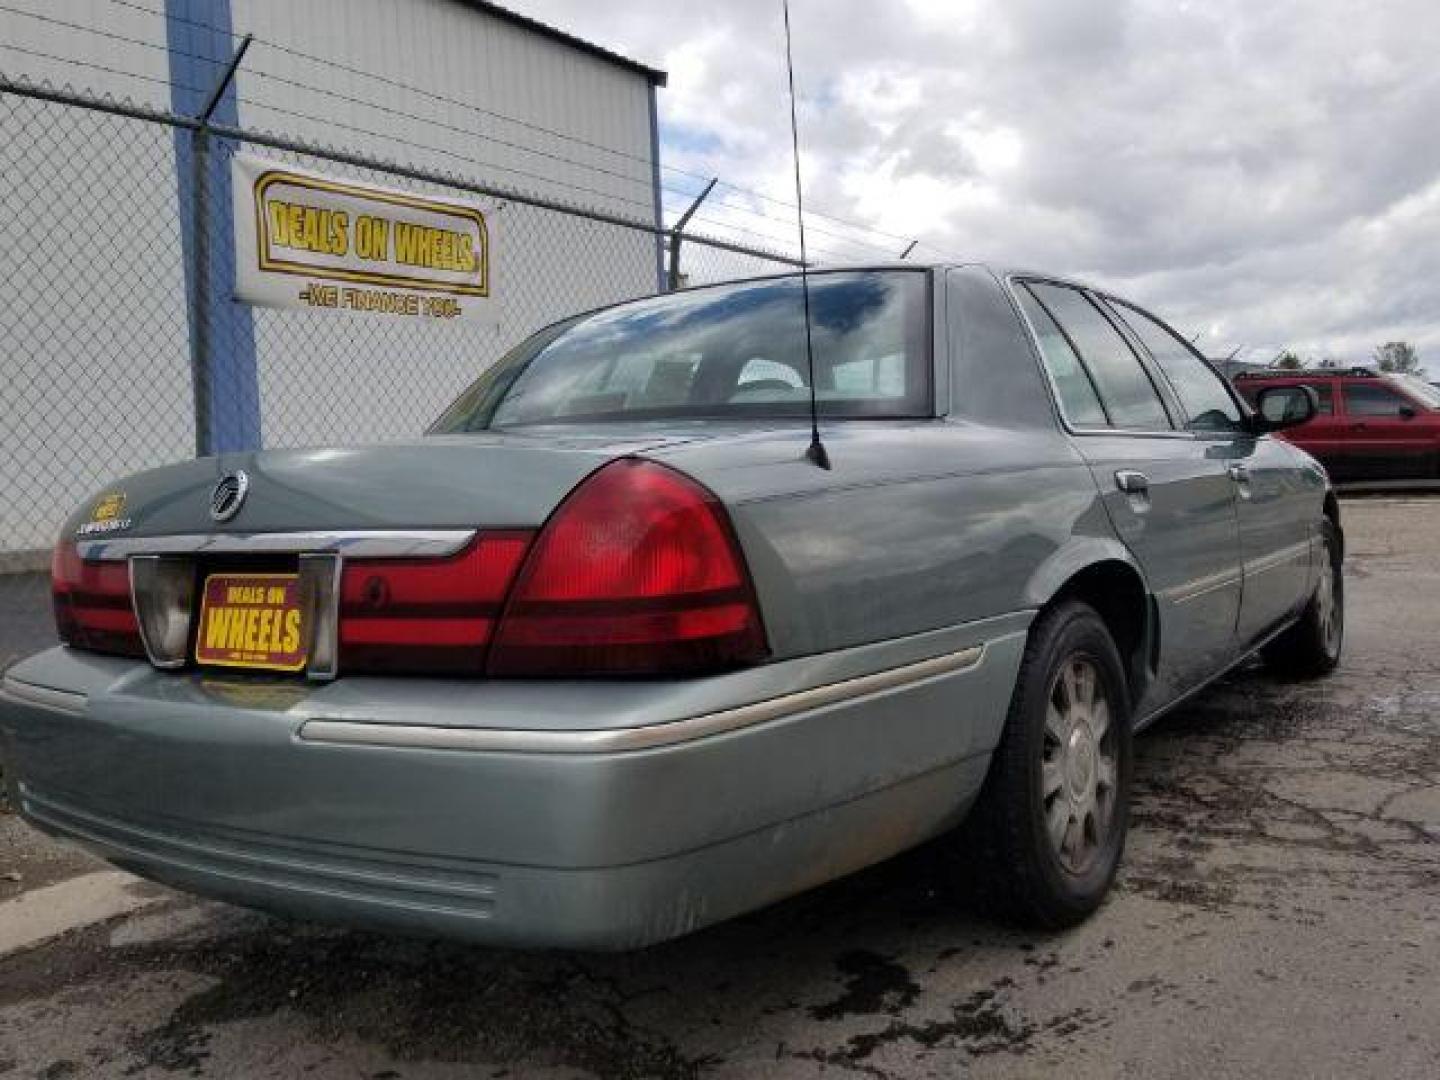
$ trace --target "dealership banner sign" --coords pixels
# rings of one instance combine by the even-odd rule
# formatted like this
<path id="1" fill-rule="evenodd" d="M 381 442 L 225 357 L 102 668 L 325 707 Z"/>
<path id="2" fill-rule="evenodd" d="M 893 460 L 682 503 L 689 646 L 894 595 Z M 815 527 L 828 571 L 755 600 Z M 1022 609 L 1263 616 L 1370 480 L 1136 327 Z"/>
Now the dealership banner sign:
<path id="1" fill-rule="evenodd" d="M 333 310 L 410 318 L 460 319 L 485 317 L 491 302 L 493 240 L 490 216 L 477 205 L 329 177 L 239 153 L 232 158 L 237 300 L 263 306 Z"/>

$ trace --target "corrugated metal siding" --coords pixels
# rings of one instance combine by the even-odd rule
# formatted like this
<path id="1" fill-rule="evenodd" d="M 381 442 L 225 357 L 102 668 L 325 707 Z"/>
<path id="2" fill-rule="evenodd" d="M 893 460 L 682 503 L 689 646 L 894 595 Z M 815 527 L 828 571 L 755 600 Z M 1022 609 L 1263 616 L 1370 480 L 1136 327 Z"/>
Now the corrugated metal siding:
<path id="1" fill-rule="evenodd" d="M 451 0 L 232 0 L 235 29 L 258 37 L 237 81 L 241 125 L 465 176 L 642 220 L 653 220 L 653 179 L 649 118 L 650 85 L 646 77 Z M 393 413 L 374 391 L 404 369 L 408 393 L 428 399 L 420 414 L 430 416 L 524 333 L 570 313 L 655 290 L 654 237 L 519 207 L 475 199 L 492 214 L 493 327 L 409 322 L 374 338 L 327 341 L 324 324 L 336 314 L 257 310 L 255 318 L 266 445 L 315 441 L 315 429 L 300 403 L 320 401 L 371 439 L 415 434 L 415 412 Z M 287 352 L 303 340 L 308 363 L 299 365 Z M 354 175 L 343 167 L 321 166 L 328 172 Z"/>
<path id="2" fill-rule="evenodd" d="M 152 13 L 100 0 L 13 0 L 6 5 L 44 18 L 0 12 L 0 70 L 9 75 L 110 95 L 159 108 L 169 108 L 168 69 L 164 25 Z M 66 27 L 65 22 L 104 31 L 107 36 Z M 163 0 L 136 0 L 142 6 L 163 7 Z"/>
<path id="3" fill-rule="evenodd" d="M 651 222 L 654 210 L 649 80 L 644 75 L 452 0 L 232 0 L 233 30 L 258 36 L 237 79 L 242 125 L 464 176 Z M 42 204 L 56 232 L 81 220 L 104 258 L 83 270 L 16 240 L 0 246 L 0 281 L 34 280 L 43 265 L 45 287 L 66 306 L 61 315 L 37 303 L 8 325 L 4 377 L 27 390 L 0 399 L 0 486 L 9 486 L 13 468 L 33 476 L 46 447 L 68 446 L 104 462 L 107 475 L 186 456 L 193 449 L 173 136 L 166 128 L 34 103 L 26 115 L 74 131 L 61 154 L 40 168 L 22 131 L 0 138 L 0 165 L 13 201 Z M 361 316 L 257 310 L 255 319 L 265 444 L 363 440 L 408 434 L 526 331 L 572 312 L 655 290 L 654 237 L 511 205 L 494 210 L 495 323 L 491 326 L 397 323 L 356 331 Z M 167 109 L 171 106 L 163 0 L 136 0 L 134 8 L 105 0 L 8 0 L 42 19 L 0 12 L 0 72 Z M 44 481 L 58 508 L 69 508 L 95 485 L 61 465 Z M 416 402 L 402 415 L 387 409 L 377 386 L 398 386 Z M 35 515 L 33 544 L 49 544 L 50 513 Z M 5 521 L 6 547 L 25 523 Z M 300 163 L 343 175 L 354 171 L 312 161 Z M 412 186 L 371 173 L 369 182 Z M 30 354 L 14 342 L 45 343 Z"/>
<path id="4" fill-rule="evenodd" d="M 241 120 L 246 124 L 431 167 L 485 176 L 507 186 L 649 220 L 653 215 L 653 185 L 648 106 L 650 87 L 645 77 L 451 0 L 311 0 L 303 5 L 280 0 L 234 0 L 236 32 L 253 31 L 259 39 L 240 78 Z M 267 40 L 428 91 L 447 102 L 265 46 Z M 311 93 L 264 77 L 263 72 L 316 88 Z M 488 113 L 517 118 L 521 124 L 498 119 Z"/>
<path id="5" fill-rule="evenodd" d="M 0 479 L 0 551 L 47 547 L 54 543 L 59 521 L 108 477 L 191 455 L 194 447 L 181 247 L 175 210 L 174 145 L 170 129 L 6 96 L 0 112 L 0 288 Z M 99 92 L 161 108 L 169 106 L 168 66 L 163 27 L 154 17 L 99 0 L 23 0 L 19 5 L 56 22 L 0 13 L 0 51 L 0 71 L 11 76 Z M 61 26 L 60 21 L 95 27 L 152 44 L 129 43 Z M 137 296 L 135 282 L 150 286 Z"/>

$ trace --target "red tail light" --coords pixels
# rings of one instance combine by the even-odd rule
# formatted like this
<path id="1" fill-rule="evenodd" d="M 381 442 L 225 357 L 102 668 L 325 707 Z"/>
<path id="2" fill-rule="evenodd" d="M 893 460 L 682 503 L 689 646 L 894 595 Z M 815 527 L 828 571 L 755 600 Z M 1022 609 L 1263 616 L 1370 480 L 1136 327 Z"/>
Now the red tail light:
<path id="1" fill-rule="evenodd" d="M 145 653 L 131 599 L 129 568 L 126 562 L 88 562 L 82 559 L 73 543 L 63 540 L 55 549 L 52 560 L 52 595 L 57 631 L 61 641 L 74 647 L 101 652 L 140 657 Z"/>
<path id="2" fill-rule="evenodd" d="M 561 503 L 537 537 L 533 530 L 482 531 L 464 550 L 445 558 L 342 560 L 336 633 L 340 674 L 391 672 L 509 676 L 680 675 L 719 671 L 762 660 L 768 652 L 753 587 L 729 520 L 719 501 L 706 489 L 677 471 L 653 462 L 626 458 L 597 470 Z M 57 629 L 62 640 L 74 647 L 138 657 L 146 655 L 132 600 L 130 568 L 126 562 L 85 562 L 67 541 L 53 553 L 52 582 Z M 170 651 L 183 658 L 189 626 L 188 612 Z"/>
<path id="3" fill-rule="evenodd" d="M 703 487 L 667 466 L 626 458 L 600 469 L 566 498 L 543 529 L 520 572 L 491 650 L 489 673 L 508 676 L 576 676 L 602 674 L 689 674 L 723 669 L 762 660 L 767 648 L 749 576 L 729 521 L 719 501 Z"/>
<path id="4" fill-rule="evenodd" d="M 384 560 L 346 560 L 343 565 L 339 611 L 340 669 L 344 672 L 483 673 L 487 649 L 507 591 L 532 537 L 531 531 L 484 532 L 462 552 L 444 559 Z"/>

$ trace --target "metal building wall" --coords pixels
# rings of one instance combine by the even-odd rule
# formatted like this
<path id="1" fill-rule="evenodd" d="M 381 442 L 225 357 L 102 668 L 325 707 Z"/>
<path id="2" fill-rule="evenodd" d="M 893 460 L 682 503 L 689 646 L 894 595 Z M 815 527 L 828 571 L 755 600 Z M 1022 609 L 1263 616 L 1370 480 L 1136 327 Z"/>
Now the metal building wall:
<path id="1" fill-rule="evenodd" d="M 94 475 L 76 469 L 76 447 L 102 455 L 114 475 L 189 456 L 194 447 L 186 334 L 186 291 L 177 216 L 173 140 L 167 128 L 137 123 L 122 126 L 128 138 L 115 146 L 116 125 L 96 115 L 6 101 L 0 148 L 0 234 L 0 394 L 0 571 L 9 552 L 50 547 L 59 521 L 95 486 Z M 50 21 L 0 13 L 0 72 L 100 92 L 165 109 L 170 103 L 163 23 L 154 16 L 99 0 L 20 0 L 14 6 L 42 14 Z M 65 23 L 106 28 L 115 38 L 74 30 Z M 155 283 L 141 301 L 130 286 L 135 280 Z"/>
<path id="2" fill-rule="evenodd" d="M 42 491 L 47 503 L 0 522 L 4 551 L 48 547 L 55 522 L 94 487 L 94 476 L 77 474 L 54 449 L 102 456 L 109 476 L 188 456 L 193 450 L 186 324 L 186 266 L 176 140 L 168 129 L 31 103 L 8 114 L 52 129 L 44 141 L 7 128 L 0 149 L 9 205 L 27 210 L 0 244 L 0 276 L 13 296 L 0 335 L 0 491 Z M 651 83 L 644 75 L 456 0 L 231 0 L 231 29 L 257 35 L 237 82 L 239 124 L 449 172 L 647 221 L 655 218 Z M 407 395 L 425 397 L 417 412 L 432 414 L 524 332 L 568 313 L 656 289 L 656 240 L 644 234 L 576 220 L 537 228 L 530 208 L 494 204 L 496 326 L 399 323 L 377 335 L 336 333 L 336 320 L 385 317 L 255 310 L 253 336 L 264 444 L 365 441 L 417 433 L 415 404 L 399 419 L 374 388 L 404 378 Z M 169 110 L 176 76 L 202 95 L 219 67 L 175 56 L 169 46 L 184 39 L 188 20 L 208 22 L 222 5 L 183 0 L 11 0 L 0 17 L 0 73 Z M 334 418 L 317 436 L 316 409 Z M 75 237 L 85 237 L 84 257 L 76 257 Z M 47 238 L 71 238 L 51 249 Z"/>
<path id="3" fill-rule="evenodd" d="M 650 114 L 652 86 L 646 77 L 457 0 L 232 0 L 235 31 L 255 33 L 254 60 L 242 66 L 238 79 L 240 125 L 473 177 L 642 220 L 654 220 L 655 197 Z M 367 390 L 368 383 L 399 362 L 413 371 L 415 387 L 459 389 L 514 342 L 515 327 L 535 328 L 579 310 L 656 290 L 655 239 L 636 233 L 597 229 L 579 220 L 566 229 L 533 228 L 523 208 L 482 203 L 492 219 L 495 328 L 488 335 L 474 326 L 406 323 L 403 347 L 391 339 L 365 350 L 348 343 L 345 357 L 324 355 L 323 327 L 298 332 L 322 352 L 313 367 L 273 362 L 272 342 L 297 340 L 296 324 L 345 317 L 329 313 L 255 311 L 255 338 L 267 446 L 307 441 L 308 431 L 292 402 L 324 396 L 373 438 L 414 434 L 410 421 L 395 422 Z M 593 267 L 588 287 L 542 288 L 559 264 L 580 260 Z M 434 392 L 437 413 L 449 391 Z M 354 378 L 336 381 L 334 371 L 347 370 Z"/>
<path id="4" fill-rule="evenodd" d="M 232 0 L 235 31 L 256 33 L 255 62 L 240 71 L 241 123 L 449 171 L 486 171 L 496 182 L 641 218 L 653 218 L 653 179 L 649 111 L 650 85 L 644 76 L 455 0 Z M 302 52 L 388 80 L 390 84 L 308 59 Z M 434 97 L 417 96 L 393 84 L 420 86 Z M 264 48 L 263 41 L 284 43 L 292 52 Z M 302 91 L 277 79 L 313 86 L 317 92 Z"/>

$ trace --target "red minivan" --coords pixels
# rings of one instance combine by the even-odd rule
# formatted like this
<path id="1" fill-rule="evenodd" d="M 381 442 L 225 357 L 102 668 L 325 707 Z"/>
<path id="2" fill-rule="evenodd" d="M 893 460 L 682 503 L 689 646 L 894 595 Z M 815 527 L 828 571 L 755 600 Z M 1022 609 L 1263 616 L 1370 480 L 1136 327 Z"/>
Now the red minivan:
<path id="1" fill-rule="evenodd" d="M 1312 387 L 1319 397 L 1319 413 L 1311 420 L 1280 435 L 1319 459 L 1335 480 L 1382 478 L 1434 478 L 1440 475 L 1440 390 L 1417 375 L 1381 374 L 1367 368 L 1247 372 L 1234 378 L 1237 389 L 1253 406 L 1261 388 L 1300 385 Z"/>

